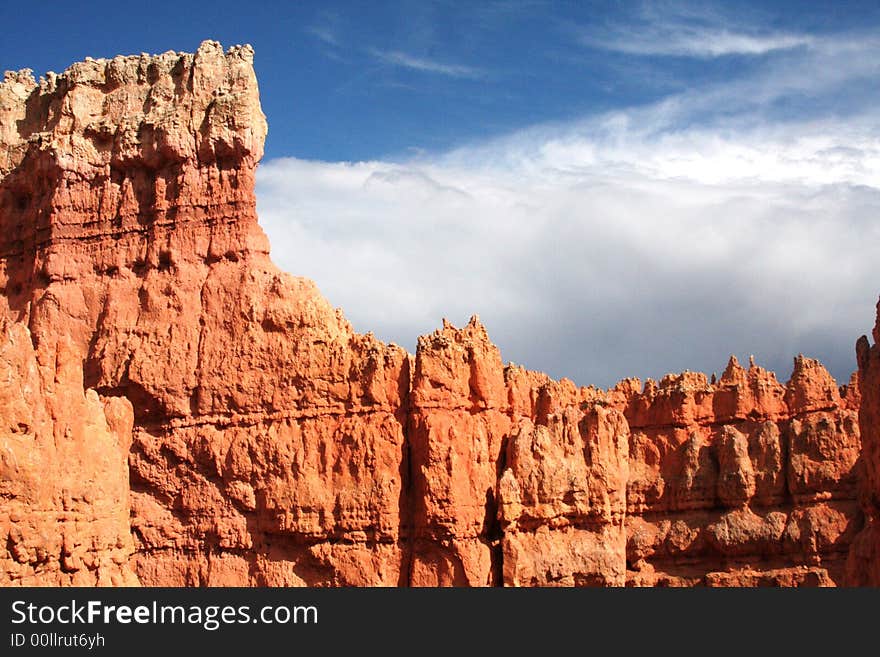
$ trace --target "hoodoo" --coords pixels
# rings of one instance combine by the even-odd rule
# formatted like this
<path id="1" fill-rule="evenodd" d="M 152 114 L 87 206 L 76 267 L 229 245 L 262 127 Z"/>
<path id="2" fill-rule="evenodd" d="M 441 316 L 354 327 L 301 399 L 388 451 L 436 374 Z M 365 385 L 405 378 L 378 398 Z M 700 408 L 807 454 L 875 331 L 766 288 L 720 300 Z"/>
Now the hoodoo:
<path id="1" fill-rule="evenodd" d="M 254 174 L 266 133 L 249 45 L 225 50 L 208 40 L 195 52 L 89 60 L 35 81 L 29 71 L 6 74 L 0 90 L 0 540 L 0 585 L 515 585 L 880 585 L 880 351 L 863 338 L 858 345 L 858 377 L 840 387 L 817 361 L 798 356 L 787 385 L 756 364 L 744 369 L 733 358 L 717 383 L 695 372 L 668 376 L 659 382 L 626 380 L 606 392 L 505 364 L 477 317 L 461 329 L 448 324 L 419 340 L 415 355 L 355 331 L 310 282 L 278 271 L 255 213 Z"/>

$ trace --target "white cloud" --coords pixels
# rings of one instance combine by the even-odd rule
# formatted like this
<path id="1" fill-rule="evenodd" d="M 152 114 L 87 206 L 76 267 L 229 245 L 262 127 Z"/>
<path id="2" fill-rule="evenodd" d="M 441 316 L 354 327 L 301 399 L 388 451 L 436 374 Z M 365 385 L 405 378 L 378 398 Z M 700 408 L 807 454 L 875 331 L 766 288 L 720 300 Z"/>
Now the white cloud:
<path id="1" fill-rule="evenodd" d="M 387 51 L 370 48 L 369 53 L 378 60 L 394 66 L 426 73 L 433 73 L 456 78 L 478 78 L 483 76 L 484 72 L 477 68 L 440 62 L 432 59 L 418 57 L 399 51 Z"/>
<path id="2" fill-rule="evenodd" d="M 761 55 L 775 51 L 791 49 L 810 45 L 815 41 L 809 35 L 781 33 L 752 34 L 716 28 L 696 27 L 672 24 L 656 24 L 648 26 L 613 30 L 610 34 L 606 32 L 584 31 L 581 36 L 583 43 L 593 47 L 634 55 L 653 56 L 683 56 L 703 58 L 712 58 L 729 55 Z"/>

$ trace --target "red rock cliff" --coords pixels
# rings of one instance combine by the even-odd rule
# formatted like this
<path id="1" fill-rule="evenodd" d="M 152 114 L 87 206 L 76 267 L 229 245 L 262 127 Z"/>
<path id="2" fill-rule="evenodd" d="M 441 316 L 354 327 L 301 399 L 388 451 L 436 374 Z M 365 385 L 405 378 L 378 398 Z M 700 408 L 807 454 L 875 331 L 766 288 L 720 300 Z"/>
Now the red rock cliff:
<path id="1" fill-rule="evenodd" d="M 400 519 L 404 417 L 402 411 L 409 384 L 409 358 L 405 351 L 353 333 L 348 323 L 319 294 L 311 282 L 280 273 L 268 259 L 268 244 L 255 219 L 254 172 L 266 133 L 249 46 L 224 52 L 217 43 L 205 42 L 194 55 L 172 53 L 84 62 L 36 84 L 26 73 L 8 76 L 0 95 L 4 126 L 0 286 L 6 290 L 0 316 L 30 329 L 36 360 L 49 359 L 63 340 L 84 372 L 77 389 L 130 400 L 135 415 L 130 455 L 131 528 L 136 550 L 130 564 L 144 584 L 199 584 L 398 584 L 401 572 Z"/>
<path id="2" fill-rule="evenodd" d="M 875 503 L 856 503 L 859 448 L 859 384 L 839 388 L 819 363 L 799 357 L 786 387 L 756 365 L 744 370 L 733 360 L 717 384 L 691 372 L 644 384 L 628 379 L 607 393 L 504 364 L 478 319 L 420 338 L 415 356 L 355 331 L 309 281 L 276 270 L 255 216 L 254 173 L 266 133 L 249 46 L 224 50 L 208 41 L 195 52 L 86 61 L 36 83 L 27 71 L 7 75 L 0 88 L 0 368 L 0 465 L 2 471 L 0 583 L 195 585 L 816 585 L 876 581 Z M 868 405 L 880 388 L 866 365 L 875 355 L 860 357 L 860 383 Z M 861 431 L 877 425 L 862 405 Z"/>
<path id="3" fill-rule="evenodd" d="M 865 335 L 859 339 L 856 346 L 859 382 L 863 392 L 859 413 L 859 421 L 863 439 L 860 478 L 860 498 L 865 517 L 865 529 L 856 537 L 849 555 L 848 568 L 848 582 L 855 585 L 880 586 L 880 303 L 878 303 L 877 321 L 873 330 L 873 346 Z"/>
<path id="4" fill-rule="evenodd" d="M 788 385 L 782 386 L 771 373 L 753 364 L 746 371 L 733 357 L 717 383 L 709 383 L 704 375 L 691 373 L 666 377 L 658 384 L 649 381 L 641 394 L 631 382 L 625 382 L 610 394 L 623 408 L 631 429 L 627 514 L 628 581 L 637 585 L 792 585 L 844 583 L 845 560 L 851 543 L 862 522 L 856 498 L 855 468 L 859 455 L 858 388 L 855 383 L 839 388 L 819 362 L 798 356 Z"/>

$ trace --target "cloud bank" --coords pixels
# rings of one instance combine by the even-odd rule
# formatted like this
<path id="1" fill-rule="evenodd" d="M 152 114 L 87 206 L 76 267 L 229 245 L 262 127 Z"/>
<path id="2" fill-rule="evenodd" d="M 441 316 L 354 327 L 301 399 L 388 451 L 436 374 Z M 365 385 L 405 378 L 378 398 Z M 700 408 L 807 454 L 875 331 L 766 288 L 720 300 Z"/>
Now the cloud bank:
<path id="1" fill-rule="evenodd" d="M 443 316 L 462 324 L 471 313 L 480 313 L 506 358 L 584 383 L 607 385 L 625 375 L 657 376 L 679 369 L 721 370 L 728 353 L 753 354 L 786 376 L 791 357 L 800 351 L 822 356 L 841 378 L 852 369 L 852 342 L 870 325 L 878 248 L 880 141 L 866 136 L 835 143 L 819 125 L 811 135 L 805 126 L 797 138 L 761 133 L 724 140 L 713 134 L 686 133 L 643 143 L 547 142 L 531 158 L 500 151 L 496 163 L 461 151 L 443 161 L 411 163 L 320 163 L 286 159 L 270 162 L 259 170 L 260 216 L 273 242 L 273 257 L 284 269 L 313 278 L 334 304 L 342 306 L 357 328 L 412 348 L 416 335 L 435 329 Z"/>

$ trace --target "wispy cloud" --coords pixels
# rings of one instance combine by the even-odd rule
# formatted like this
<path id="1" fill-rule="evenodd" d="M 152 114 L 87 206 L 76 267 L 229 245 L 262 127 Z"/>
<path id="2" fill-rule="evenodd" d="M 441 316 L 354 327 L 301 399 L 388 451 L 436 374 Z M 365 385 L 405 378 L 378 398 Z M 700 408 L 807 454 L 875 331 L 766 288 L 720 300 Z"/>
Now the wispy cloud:
<path id="1" fill-rule="evenodd" d="M 809 48 L 801 52 L 770 58 L 753 68 L 743 68 L 721 80 L 688 86 L 645 107 L 633 107 L 607 116 L 627 121 L 631 127 L 645 133 L 677 130 L 679 126 L 722 121 L 728 125 L 739 126 L 816 118 L 832 113 L 838 116 L 873 112 L 880 99 L 880 87 L 872 83 L 880 76 L 880 37 L 869 31 L 853 31 L 814 38 Z M 652 67 L 631 74 L 651 79 Z M 568 123 L 568 131 L 581 129 L 581 121 Z"/>
<path id="2" fill-rule="evenodd" d="M 399 51 L 387 51 L 373 48 L 368 51 L 375 58 L 387 64 L 411 70 L 442 75 L 455 78 L 479 78 L 484 76 L 485 72 L 478 68 L 463 65 L 451 64 L 423 57 L 418 57 Z"/>
<path id="3" fill-rule="evenodd" d="M 324 26 L 314 25 L 306 28 L 306 32 L 317 38 L 325 44 L 330 46 L 339 47 L 341 44 L 337 35 L 331 28 Z"/>
<path id="4" fill-rule="evenodd" d="M 734 32 L 721 29 L 690 28 L 686 26 L 668 25 L 648 28 L 633 32 L 617 31 L 611 34 L 605 32 L 601 34 L 585 32 L 581 36 L 583 43 L 589 46 L 628 54 L 651 56 L 681 56 L 705 58 L 713 58 L 728 55 L 758 55 L 810 45 L 814 40 L 808 35 L 773 33 L 760 35 Z"/>
<path id="5" fill-rule="evenodd" d="M 677 56 L 701 58 L 714 58 L 729 55 L 762 55 L 811 45 L 814 39 L 811 35 L 767 30 L 758 23 L 752 23 L 710 6 L 701 8 L 679 3 L 645 4 L 629 20 L 577 28 L 576 33 L 580 42 L 591 47 L 633 55 L 654 56 Z"/>

